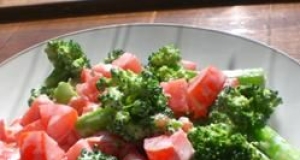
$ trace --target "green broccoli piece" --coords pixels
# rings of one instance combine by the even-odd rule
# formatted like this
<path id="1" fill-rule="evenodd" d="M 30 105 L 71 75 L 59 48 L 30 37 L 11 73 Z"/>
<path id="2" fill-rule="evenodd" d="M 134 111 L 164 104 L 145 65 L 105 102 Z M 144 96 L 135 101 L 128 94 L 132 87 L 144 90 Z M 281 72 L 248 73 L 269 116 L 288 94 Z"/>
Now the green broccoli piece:
<path id="1" fill-rule="evenodd" d="M 261 68 L 253 68 L 249 69 L 237 70 L 233 70 L 223 71 L 223 73 L 229 78 L 237 78 L 240 85 L 250 85 L 248 84 L 258 85 L 264 87 L 266 84 L 266 79 L 264 70 Z"/>
<path id="2" fill-rule="evenodd" d="M 282 99 L 279 97 L 277 92 L 269 89 L 263 88 L 259 86 L 255 85 L 241 85 L 236 88 L 229 87 L 223 90 L 218 97 L 216 104 L 218 107 L 217 109 L 229 116 L 231 121 L 237 126 L 239 130 L 246 133 L 254 130 L 255 129 L 264 127 L 274 110 L 278 105 L 282 103 Z"/>
<path id="3" fill-rule="evenodd" d="M 173 67 L 175 68 L 178 67 L 181 59 L 180 52 L 180 50 L 173 45 L 166 45 L 158 50 L 158 52 L 151 53 L 153 54 L 148 57 L 148 65 L 157 68 L 159 68 L 164 66 Z"/>
<path id="4" fill-rule="evenodd" d="M 160 81 L 167 81 L 172 79 L 183 78 L 190 79 L 196 76 L 197 73 L 195 71 L 184 69 L 184 68 L 181 63 L 181 57 L 179 49 L 177 48 L 173 45 L 166 45 L 158 50 L 158 51 L 151 54 L 148 58 L 148 65 L 146 68 L 152 72 L 159 80 Z"/>
<path id="5" fill-rule="evenodd" d="M 79 80 L 82 69 L 90 67 L 90 62 L 84 53 L 82 49 L 79 44 L 71 40 L 69 41 L 68 41 L 59 40 L 49 41 L 45 50 L 45 51 L 48 57 L 54 68 L 51 74 L 47 78 L 45 82 L 46 87 L 56 87 L 59 82 L 63 81 L 67 82 L 69 79 L 76 80 L 74 81 Z"/>
<path id="6" fill-rule="evenodd" d="M 161 113 L 172 116 L 172 113 L 170 109 L 167 105 L 167 98 L 163 93 L 162 89 L 159 84 L 159 82 L 153 74 L 146 70 L 139 74 L 133 72 L 120 69 L 111 69 L 111 78 L 100 78 L 97 84 L 98 89 L 103 93 L 99 97 L 100 102 L 103 109 L 96 112 L 92 112 L 85 115 L 77 121 L 77 129 L 80 133 L 84 133 L 83 136 L 87 136 L 97 132 L 101 129 L 104 129 L 119 135 L 129 141 L 138 141 L 159 131 L 156 127 L 153 118 L 156 114 Z M 104 125 L 103 127 L 98 127 L 100 122 L 102 117 L 106 118 L 108 116 L 102 116 L 102 110 L 109 109 L 113 110 L 112 114 L 108 117 L 112 117 L 112 120 L 108 121 Z"/>
<path id="7" fill-rule="evenodd" d="M 215 106 L 212 107 L 212 111 L 209 114 L 209 121 L 212 123 L 218 123 L 222 121 L 229 125 L 233 126 L 234 130 L 246 136 L 249 141 L 254 142 L 253 144 L 255 145 L 272 160 L 285 160 L 285 155 L 292 155 L 296 158 L 292 158 L 288 160 L 295 160 L 300 158 L 300 152 L 287 143 L 283 139 L 279 134 L 274 131 L 270 132 L 269 126 L 267 126 L 267 121 L 270 117 L 274 110 L 282 101 L 277 92 L 257 85 L 242 85 L 235 88 L 228 87 L 222 91 L 219 95 L 217 100 Z M 274 152 L 274 148 L 276 148 L 276 152 Z"/>
<path id="8" fill-rule="evenodd" d="M 123 50 L 119 49 L 116 49 L 108 53 L 107 57 L 104 59 L 104 63 L 106 64 L 110 64 L 111 63 L 116 59 L 120 57 L 121 55 L 125 53 Z"/>
<path id="9" fill-rule="evenodd" d="M 51 98 L 53 98 L 53 94 L 54 89 L 58 86 L 59 82 L 66 82 L 75 83 L 79 82 L 80 76 L 82 69 L 90 67 L 90 63 L 88 59 L 82 50 L 79 44 L 71 40 L 70 41 L 56 40 L 48 42 L 45 51 L 49 60 L 53 64 L 53 69 L 49 76 L 45 80 L 43 84 L 40 88 L 33 89 L 31 92 L 31 96 L 29 99 L 29 104 L 37 97 L 42 94 L 46 94 Z"/>
<path id="10" fill-rule="evenodd" d="M 117 160 L 117 158 L 113 156 L 104 154 L 104 153 L 99 150 L 94 149 L 93 151 L 89 151 L 85 149 L 84 148 L 81 152 L 80 156 L 76 159 L 79 160 Z"/>
<path id="11" fill-rule="evenodd" d="M 66 82 L 60 82 L 57 87 L 53 90 L 53 98 L 54 98 L 56 102 L 64 104 L 68 104 L 68 103 L 72 97 L 77 96 L 77 93 L 74 88 L 70 83 Z"/>
<path id="12" fill-rule="evenodd" d="M 217 124 L 212 124 L 205 126 L 198 126 L 194 128 L 188 133 L 188 137 L 194 148 L 195 152 L 193 159 L 198 160 L 226 160 L 224 159 L 233 160 L 271 160 L 261 152 L 241 134 L 234 131 L 230 125 L 223 123 L 219 123 Z"/>
<path id="13" fill-rule="evenodd" d="M 90 136 L 97 132 L 97 131 L 106 130 L 107 126 L 113 121 L 116 114 L 116 110 L 110 107 L 102 108 L 100 107 L 95 110 L 96 111 L 90 112 L 79 117 L 75 125 L 75 127 L 79 134 L 84 137 Z"/>

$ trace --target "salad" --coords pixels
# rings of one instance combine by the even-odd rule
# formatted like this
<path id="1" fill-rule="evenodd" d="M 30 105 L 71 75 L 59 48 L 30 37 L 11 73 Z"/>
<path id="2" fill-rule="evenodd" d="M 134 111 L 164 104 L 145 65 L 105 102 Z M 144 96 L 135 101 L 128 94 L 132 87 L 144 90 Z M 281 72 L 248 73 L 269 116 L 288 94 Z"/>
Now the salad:
<path id="1" fill-rule="evenodd" d="M 8 124 L 0 119 L 0 159 L 7 160 L 167 160 L 300 160 L 300 151 L 292 146 L 274 130 L 268 125 L 267 121 L 275 110 L 282 102 L 278 92 L 267 87 L 264 70 L 260 68 L 254 68 L 239 70 L 223 71 L 212 65 L 198 70 L 195 62 L 182 59 L 180 50 L 173 45 L 163 46 L 149 55 L 147 64 L 141 64 L 140 59 L 132 53 L 121 50 L 112 50 L 104 60 L 96 64 L 92 65 L 79 44 L 71 40 L 53 40 L 48 43 L 45 52 L 49 60 L 53 66 L 53 70 L 40 86 L 32 90 L 28 102 L 28 110 L 19 118 Z"/>

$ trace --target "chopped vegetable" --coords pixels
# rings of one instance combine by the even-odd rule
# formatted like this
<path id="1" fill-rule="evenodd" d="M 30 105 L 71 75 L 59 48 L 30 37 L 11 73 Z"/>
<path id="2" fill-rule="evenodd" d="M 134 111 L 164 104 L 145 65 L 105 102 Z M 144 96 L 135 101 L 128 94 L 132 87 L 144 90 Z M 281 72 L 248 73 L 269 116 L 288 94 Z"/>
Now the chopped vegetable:
<path id="1" fill-rule="evenodd" d="M 178 130 L 170 136 L 165 135 L 161 135 L 156 137 L 146 138 L 144 141 L 144 148 L 146 152 L 149 159 L 150 160 L 156 160 L 160 159 L 169 160 L 188 160 L 193 156 L 194 152 L 194 150 L 187 137 L 186 133 L 181 130 Z"/>
<path id="2" fill-rule="evenodd" d="M 148 58 L 148 64 L 147 69 L 149 69 L 159 80 L 160 81 L 168 81 L 172 79 L 184 78 L 189 79 L 190 79 L 196 76 L 197 72 L 193 70 L 185 69 L 185 68 L 181 62 L 180 50 L 173 45 L 166 45 L 159 49 L 159 51 L 152 53 Z"/>
<path id="3" fill-rule="evenodd" d="M 266 124 L 276 108 L 282 101 L 277 91 L 267 88 L 267 80 L 265 71 L 260 68 L 241 69 L 225 71 L 211 65 L 199 70 L 196 63 L 182 58 L 179 49 L 172 45 L 166 45 L 149 55 L 146 65 L 141 64 L 141 60 L 135 54 L 120 50 L 114 50 L 100 63 L 91 66 L 88 59 L 78 43 L 71 41 L 55 40 L 49 42 L 45 50 L 48 58 L 53 66 L 53 70 L 40 87 L 31 91 L 30 106 L 24 115 L 7 125 L 0 118 L 0 159 L 65 160 L 177 160 L 300 160 L 300 151 L 292 146 L 272 128 Z"/>
<path id="4" fill-rule="evenodd" d="M 207 126 L 199 126 L 191 130 L 188 135 L 189 139 L 193 145 L 195 149 L 195 154 L 193 159 L 198 160 L 221 160 L 225 159 L 232 160 L 271 160 L 267 157 L 250 142 L 247 141 L 246 137 L 239 133 L 236 133 L 230 125 L 223 123 L 217 123 L 215 124 L 211 124 Z"/>
<path id="5" fill-rule="evenodd" d="M 300 152 L 296 149 L 288 144 L 284 139 L 273 130 L 267 126 L 267 121 L 271 115 L 274 111 L 275 107 L 282 103 L 282 99 L 278 97 L 278 93 L 275 91 L 255 85 L 241 85 L 233 89 L 230 87 L 225 89 L 218 97 L 216 105 L 210 114 L 210 120 L 213 123 L 225 122 L 234 128 L 238 132 L 244 135 L 251 142 L 256 146 L 272 160 L 282 160 L 282 157 L 287 157 L 284 155 L 291 154 L 289 160 L 295 160 L 300 158 Z"/>
<path id="6" fill-rule="evenodd" d="M 49 60 L 53 64 L 53 69 L 49 76 L 45 79 L 44 84 L 42 84 L 40 88 L 33 89 L 31 92 L 31 96 L 29 99 L 29 104 L 31 104 L 34 99 L 40 95 L 45 94 L 52 98 L 53 94 L 53 90 L 58 86 L 59 82 L 67 82 L 69 81 L 78 82 L 79 80 L 82 69 L 90 67 L 90 63 L 86 56 L 82 50 L 79 44 L 71 40 L 69 41 L 58 40 L 54 40 L 47 43 L 47 47 L 46 47 L 45 51 Z"/>

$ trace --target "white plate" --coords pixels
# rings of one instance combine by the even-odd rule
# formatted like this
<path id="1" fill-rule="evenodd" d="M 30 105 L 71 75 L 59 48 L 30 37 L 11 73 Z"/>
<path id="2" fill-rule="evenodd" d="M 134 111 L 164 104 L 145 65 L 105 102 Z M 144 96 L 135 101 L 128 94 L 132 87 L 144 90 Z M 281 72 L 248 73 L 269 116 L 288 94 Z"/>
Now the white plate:
<path id="1" fill-rule="evenodd" d="M 273 88 L 278 90 L 285 103 L 278 108 L 272 118 L 271 125 L 284 137 L 293 144 L 300 147 L 300 95 L 298 95 L 300 90 L 300 65 L 285 54 L 260 43 L 244 38 L 217 31 L 184 26 L 160 24 L 132 24 L 130 25 L 123 25 L 95 28 L 77 32 L 62 36 L 59 38 L 72 39 L 80 43 L 90 59 L 95 63 L 103 59 L 109 51 L 115 48 L 121 48 L 136 54 L 142 59 L 146 60 L 147 55 L 162 46 L 171 43 L 177 45 L 181 50 L 185 59 L 196 61 L 200 68 L 210 64 L 213 64 L 222 69 L 261 67 L 265 69 L 268 77 L 268 85 Z M 20 53 L 16 56 L 3 63 L 0 68 L 0 77 L 1 81 L 0 86 L 0 117 L 9 120 L 21 115 L 27 107 L 27 101 L 31 89 L 38 86 L 49 72 L 51 68 L 46 56 L 43 52 L 45 45 L 45 41 Z"/>

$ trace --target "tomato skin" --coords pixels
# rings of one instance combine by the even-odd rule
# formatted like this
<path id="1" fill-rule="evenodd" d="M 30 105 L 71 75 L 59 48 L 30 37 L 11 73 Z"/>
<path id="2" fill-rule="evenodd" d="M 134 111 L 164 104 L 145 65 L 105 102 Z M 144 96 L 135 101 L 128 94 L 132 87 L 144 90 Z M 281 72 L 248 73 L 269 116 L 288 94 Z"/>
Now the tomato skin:
<path id="1" fill-rule="evenodd" d="M 197 66 L 198 65 L 194 62 L 187 60 L 181 60 L 181 63 L 184 68 L 190 70 L 196 70 Z"/>
<path id="2" fill-rule="evenodd" d="M 64 158 L 65 154 L 63 150 L 58 146 L 57 142 L 56 142 L 43 131 L 32 131 L 30 132 L 26 132 L 21 134 L 19 138 L 19 142 L 18 144 L 20 149 L 21 159 L 22 160 L 59 160 Z"/>
<path id="3" fill-rule="evenodd" d="M 68 151 L 70 148 L 71 147 L 80 139 L 80 136 L 74 128 L 73 130 L 72 130 L 67 134 L 66 138 L 65 138 L 61 141 L 59 145 L 64 151 Z"/>
<path id="4" fill-rule="evenodd" d="M 147 156 L 149 160 L 157 160 L 161 159 L 166 160 L 179 160 L 179 158 L 175 150 L 171 141 L 170 142 L 169 136 L 163 135 L 159 136 L 150 138 L 146 138 L 144 141 L 144 148 L 146 152 Z"/>
<path id="5" fill-rule="evenodd" d="M 46 126 L 46 131 L 49 135 L 51 137 L 57 141 L 60 144 L 74 128 L 78 115 L 76 110 L 66 105 L 54 104 L 56 105 L 42 105 L 40 110 L 41 112 L 41 119 L 44 126 Z"/>
<path id="6" fill-rule="evenodd" d="M 125 70 L 130 70 L 136 73 L 140 73 L 142 71 L 142 67 L 141 63 L 137 57 L 133 54 L 126 52 L 123 54 L 118 58 L 113 61 L 112 64 L 113 65 L 117 66 Z"/>
<path id="7" fill-rule="evenodd" d="M 18 138 L 22 133 L 33 131 L 45 131 L 46 129 L 46 128 L 43 124 L 41 120 L 42 119 L 39 119 L 35 121 L 25 126 L 24 126 L 22 130 L 18 132 L 16 136 L 18 140 Z"/>
<path id="8" fill-rule="evenodd" d="M 21 125 L 25 126 L 39 119 L 40 117 L 40 107 L 41 105 L 50 104 L 54 104 L 54 102 L 49 99 L 46 95 L 42 95 L 38 97 L 32 102 L 32 103 L 30 107 L 27 111 L 23 116 L 20 123 L 21 123 Z"/>
<path id="9" fill-rule="evenodd" d="M 161 86 L 163 89 L 165 95 L 169 96 L 168 104 L 169 106 L 175 114 L 175 115 L 179 116 L 188 114 L 190 112 L 189 109 L 187 97 L 187 93 L 188 85 L 187 81 L 184 79 L 175 79 L 177 80 L 172 80 L 168 82 L 163 82 L 162 81 Z"/>
<path id="10" fill-rule="evenodd" d="M 212 105 L 220 91 L 222 90 L 226 79 L 226 77 L 222 72 L 215 67 L 213 66 L 209 66 L 200 72 L 190 83 L 188 89 L 188 103 L 190 108 L 193 112 L 193 118 L 198 119 L 196 118 L 205 117 L 208 111 L 208 107 Z"/>

